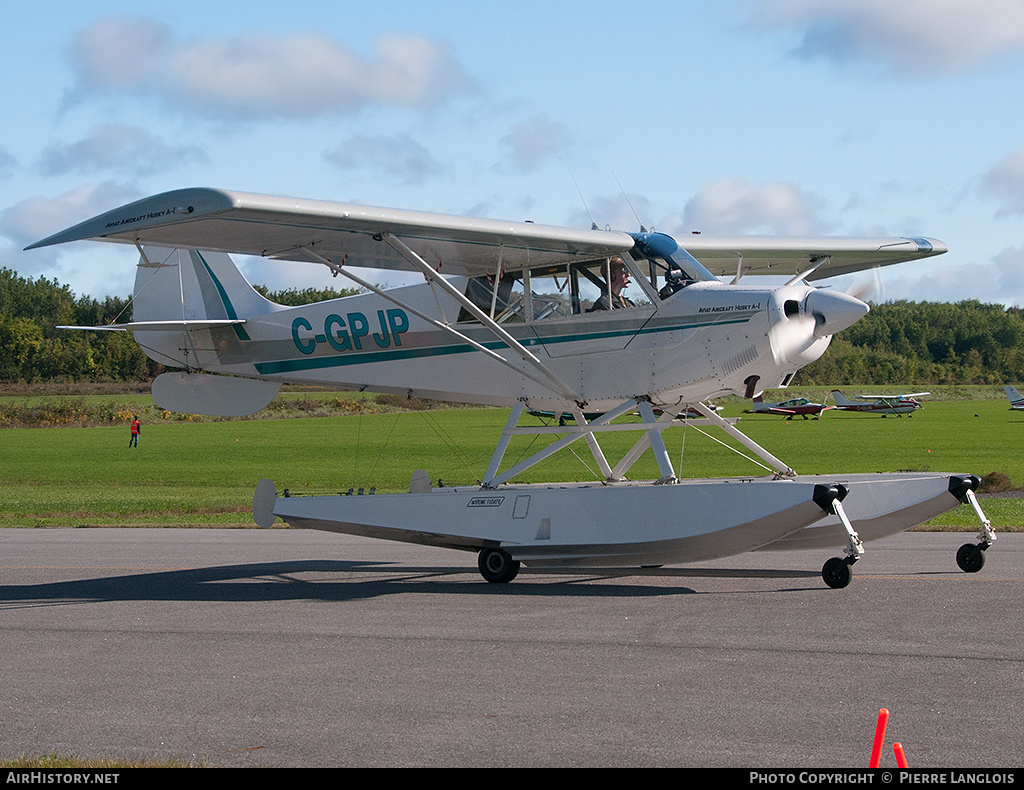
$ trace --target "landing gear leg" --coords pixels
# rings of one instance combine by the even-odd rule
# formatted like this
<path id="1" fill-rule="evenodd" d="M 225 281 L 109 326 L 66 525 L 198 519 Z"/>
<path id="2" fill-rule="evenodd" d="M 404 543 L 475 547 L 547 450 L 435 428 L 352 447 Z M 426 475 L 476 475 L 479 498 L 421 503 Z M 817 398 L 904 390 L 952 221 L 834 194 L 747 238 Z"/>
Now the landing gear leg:
<path id="1" fill-rule="evenodd" d="M 984 567 L 985 561 L 985 552 L 997 538 L 976 497 L 974 491 L 980 482 L 977 477 L 972 476 L 967 478 L 951 478 L 950 491 L 960 500 L 971 505 L 982 523 L 982 529 L 977 537 L 978 543 L 966 543 L 959 548 L 956 554 L 957 565 L 966 573 L 976 573 Z"/>
<path id="2" fill-rule="evenodd" d="M 499 548 L 484 548 L 478 554 L 478 567 L 483 578 L 489 582 L 496 583 L 506 583 L 512 581 L 517 575 L 520 569 L 520 561 L 512 559 L 509 553 Z"/>
<path id="3" fill-rule="evenodd" d="M 852 579 L 852 566 L 864 553 L 863 544 L 843 508 L 842 501 L 847 493 L 847 489 L 840 484 L 829 488 L 821 487 L 828 493 L 818 503 L 825 510 L 838 516 L 849 536 L 849 542 L 845 552 L 845 556 L 832 558 L 825 562 L 822 569 L 822 577 L 827 586 L 834 589 L 839 589 L 847 587 Z"/>

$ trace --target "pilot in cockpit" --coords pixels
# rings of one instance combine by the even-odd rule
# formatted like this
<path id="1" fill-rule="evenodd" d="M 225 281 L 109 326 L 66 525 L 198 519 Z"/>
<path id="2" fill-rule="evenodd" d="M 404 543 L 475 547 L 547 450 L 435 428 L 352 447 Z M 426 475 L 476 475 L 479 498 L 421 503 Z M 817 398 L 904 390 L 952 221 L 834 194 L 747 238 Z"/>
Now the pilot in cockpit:
<path id="1" fill-rule="evenodd" d="M 629 285 L 630 274 L 621 258 L 614 257 L 609 262 L 611 275 L 610 294 L 606 291 L 598 298 L 588 312 L 603 310 L 633 307 L 636 305 L 627 297 L 623 296 L 621 292 Z"/>

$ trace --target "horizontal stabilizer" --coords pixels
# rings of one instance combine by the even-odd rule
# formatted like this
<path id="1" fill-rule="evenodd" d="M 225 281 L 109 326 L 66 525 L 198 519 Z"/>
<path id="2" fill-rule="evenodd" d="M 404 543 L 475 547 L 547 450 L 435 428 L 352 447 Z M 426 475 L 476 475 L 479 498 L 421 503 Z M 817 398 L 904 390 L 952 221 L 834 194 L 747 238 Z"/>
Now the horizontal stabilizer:
<path id="1" fill-rule="evenodd" d="M 281 382 L 256 380 L 181 371 L 163 373 L 154 380 L 151 393 L 157 405 L 166 410 L 181 413 L 233 417 L 247 416 L 260 410 L 269 404 L 281 388 Z"/>
<path id="2" fill-rule="evenodd" d="M 227 326 L 245 324 L 245 320 L 239 319 L 232 320 L 224 319 L 222 320 L 184 320 L 131 322 L 123 324 L 116 324 L 97 326 L 58 326 L 57 329 L 101 331 L 195 331 Z"/>

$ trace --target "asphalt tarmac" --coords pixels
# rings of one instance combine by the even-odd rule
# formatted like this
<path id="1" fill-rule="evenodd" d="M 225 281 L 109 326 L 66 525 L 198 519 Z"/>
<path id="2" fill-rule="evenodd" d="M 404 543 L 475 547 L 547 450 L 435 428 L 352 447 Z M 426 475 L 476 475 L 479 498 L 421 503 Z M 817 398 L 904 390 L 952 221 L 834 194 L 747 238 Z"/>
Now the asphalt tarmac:
<path id="1" fill-rule="evenodd" d="M 1024 534 L 1000 534 L 979 574 L 958 570 L 953 554 L 973 534 L 909 533 L 869 544 L 848 588 L 833 591 L 822 584 L 819 552 L 752 554 L 692 566 L 623 573 L 570 574 L 524 570 L 511 585 L 488 584 L 477 574 L 475 555 L 324 533 L 287 530 L 0 529 L 0 757 L 52 754 L 193 762 L 216 766 L 459 767 L 614 767 L 866 768 L 880 708 L 890 711 L 881 767 L 896 767 L 892 743 L 901 742 L 910 768 L 1004 768 L 1024 766 Z"/>

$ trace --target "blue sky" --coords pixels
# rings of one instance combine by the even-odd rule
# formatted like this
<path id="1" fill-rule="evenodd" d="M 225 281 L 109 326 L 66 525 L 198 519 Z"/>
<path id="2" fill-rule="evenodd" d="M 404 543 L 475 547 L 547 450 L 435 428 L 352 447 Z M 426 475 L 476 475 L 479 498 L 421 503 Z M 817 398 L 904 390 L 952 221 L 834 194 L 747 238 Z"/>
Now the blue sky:
<path id="1" fill-rule="evenodd" d="M 0 124 L 0 264 L 25 276 L 55 278 L 81 295 L 130 294 L 136 253 L 118 245 L 80 243 L 24 253 L 25 245 L 117 205 L 165 190 L 201 186 L 587 228 L 591 222 L 630 231 L 643 224 L 672 234 L 925 235 L 946 241 L 951 252 L 926 262 L 883 269 L 878 282 L 839 282 L 846 289 L 872 285 L 874 300 L 982 301 L 1024 306 L 1024 4 L 1017 0 L 719 0 L 711 2 L 432 2 L 192 2 L 153 5 L 111 0 L 95 4 L 59 1 L 5 7 L 2 102 L 9 108 Z M 249 280 L 277 288 L 334 283 L 314 265 L 243 260 Z"/>

